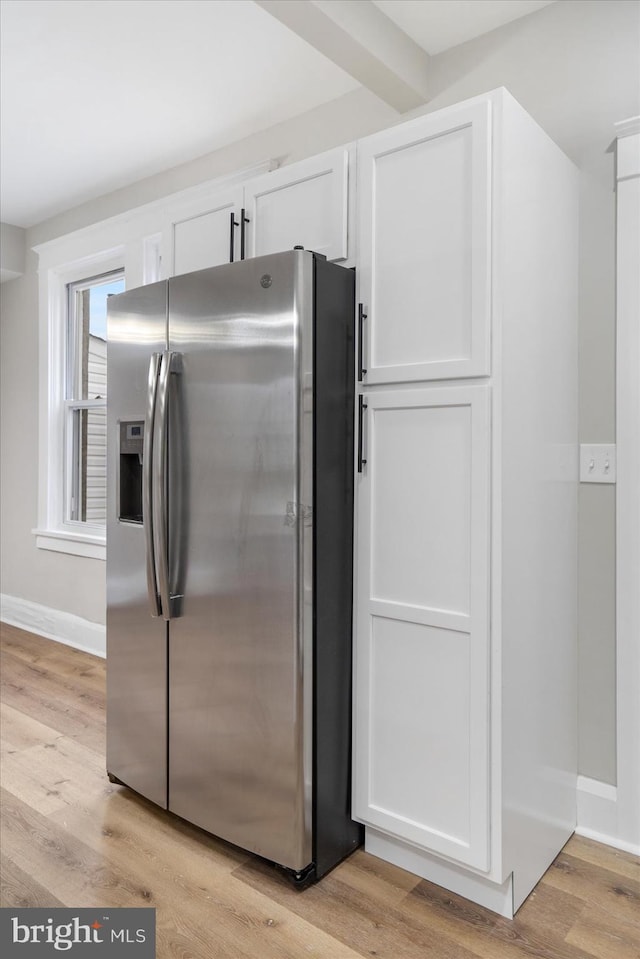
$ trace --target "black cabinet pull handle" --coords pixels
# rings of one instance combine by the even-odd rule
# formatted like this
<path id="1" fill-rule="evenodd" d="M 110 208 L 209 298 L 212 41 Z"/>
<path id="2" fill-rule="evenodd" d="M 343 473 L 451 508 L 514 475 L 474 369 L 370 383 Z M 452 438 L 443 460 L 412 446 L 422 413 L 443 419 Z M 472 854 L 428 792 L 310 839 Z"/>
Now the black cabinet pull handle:
<path id="1" fill-rule="evenodd" d="M 364 311 L 363 304 L 359 302 L 358 309 L 358 382 L 362 382 L 364 376 L 366 375 L 367 371 L 363 366 L 363 340 L 364 322 L 367 318 L 367 314 Z"/>
<path id="2" fill-rule="evenodd" d="M 235 229 L 239 224 L 235 219 L 235 215 L 234 211 L 230 211 L 230 245 L 229 262 L 232 263 L 234 262 L 234 235 Z"/>
<path id="3" fill-rule="evenodd" d="M 243 207 L 241 210 L 241 223 L 240 246 L 240 259 L 243 260 L 245 259 L 245 224 L 249 223 L 250 219 L 245 215 L 245 210 Z"/>
<path id="4" fill-rule="evenodd" d="M 358 473 L 363 473 L 363 466 L 366 465 L 367 461 L 363 456 L 363 439 L 364 417 L 364 411 L 369 407 L 364 401 L 363 395 L 359 395 L 358 400 Z"/>

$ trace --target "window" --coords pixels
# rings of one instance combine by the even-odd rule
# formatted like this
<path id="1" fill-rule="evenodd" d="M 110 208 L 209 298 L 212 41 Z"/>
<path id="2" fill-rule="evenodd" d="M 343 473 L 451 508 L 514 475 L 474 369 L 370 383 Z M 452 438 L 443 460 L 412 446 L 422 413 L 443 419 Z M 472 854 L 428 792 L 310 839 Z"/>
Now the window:
<path id="1" fill-rule="evenodd" d="M 125 246 L 101 246 L 95 252 L 78 256 L 88 237 L 82 234 L 36 248 L 41 258 L 40 281 L 40 407 L 38 524 L 34 531 L 38 548 L 104 560 L 106 556 L 106 408 L 107 394 L 106 363 L 107 349 L 106 308 L 109 295 L 122 292 L 132 281 L 125 282 Z"/>
<path id="2" fill-rule="evenodd" d="M 106 521 L 106 432 L 107 354 L 106 311 L 108 296 L 124 291 L 124 273 L 120 270 L 67 285 L 67 310 L 64 431 L 64 521 L 103 528 Z"/>

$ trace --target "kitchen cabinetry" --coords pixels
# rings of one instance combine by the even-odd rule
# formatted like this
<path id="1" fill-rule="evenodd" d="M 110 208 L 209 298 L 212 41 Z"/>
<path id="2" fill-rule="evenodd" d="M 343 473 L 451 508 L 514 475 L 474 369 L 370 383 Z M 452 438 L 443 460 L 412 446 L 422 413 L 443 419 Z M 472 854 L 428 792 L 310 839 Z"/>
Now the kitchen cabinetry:
<path id="1" fill-rule="evenodd" d="M 358 554 L 358 747 L 356 751 L 356 811 L 370 824 L 463 862 L 485 868 L 488 861 L 489 720 L 488 715 L 489 612 L 488 607 L 489 472 L 489 386 L 478 385 L 371 392 L 367 394 L 367 455 L 359 495 Z"/>
<path id="2" fill-rule="evenodd" d="M 385 130 L 358 144 L 358 285 L 362 305 L 360 383 L 361 458 L 356 521 L 354 813 L 366 826 L 366 849 L 510 917 L 574 830 L 576 771 L 577 225 L 577 170 L 505 90 Z"/>
<path id="3" fill-rule="evenodd" d="M 369 309 L 366 341 L 366 383 L 403 382 L 488 374 L 489 370 L 491 221 L 490 216 L 490 101 L 481 101 L 437 113 L 369 137 L 358 144 L 358 271 L 360 287 Z"/>
<path id="4" fill-rule="evenodd" d="M 244 186 L 244 203 L 249 223 L 246 227 L 247 237 L 247 256 L 257 256 L 289 249 L 297 245 L 326 256 L 328 260 L 341 262 L 348 258 L 348 205 L 349 167 L 353 152 L 348 148 L 341 148 L 303 160 L 253 179 Z"/>
<path id="5" fill-rule="evenodd" d="M 204 198 L 200 197 L 186 204 L 174 218 L 165 231 L 165 245 L 170 251 L 171 274 L 180 274 L 240 259 L 287 250 L 299 245 L 324 255 L 330 260 L 345 261 L 348 257 L 348 179 L 352 149 L 344 147 L 269 172 Z"/>
<path id="6" fill-rule="evenodd" d="M 189 203 L 170 226 L 168 239 L 171 251 L 171 275 L 178 275 L 230 262 L 232 252 L 236 258 L 236 246 L 235 225 L 243 204 L 243 186 L 236 186 L 214 194 L 210 199 L 203 201 L 202 197 Z M 233 219 L 234 228 L 230 227 Z"/>

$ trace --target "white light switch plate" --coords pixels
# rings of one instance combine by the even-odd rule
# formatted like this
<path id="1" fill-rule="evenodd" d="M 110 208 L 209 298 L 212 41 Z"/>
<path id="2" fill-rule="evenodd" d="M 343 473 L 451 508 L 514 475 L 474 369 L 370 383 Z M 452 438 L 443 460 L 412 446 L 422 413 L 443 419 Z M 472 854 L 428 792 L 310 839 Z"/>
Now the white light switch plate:
<path id="1" fill-rule="evenodd" d="M 580 444 L 580 481 L 588 483 L 616 483 L 616 444 Z"/>

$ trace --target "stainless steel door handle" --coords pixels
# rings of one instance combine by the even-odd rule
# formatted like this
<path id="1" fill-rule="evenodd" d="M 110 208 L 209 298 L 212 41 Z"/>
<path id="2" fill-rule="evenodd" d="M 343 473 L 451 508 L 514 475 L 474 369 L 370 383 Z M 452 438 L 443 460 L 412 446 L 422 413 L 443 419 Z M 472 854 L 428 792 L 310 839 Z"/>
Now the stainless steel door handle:
<path id="1" fill-rule="evenodd" d="M 153 437 L 157 395 L 158 377 L 162 353 L 153 353 L 150 358 L 148 376 L 147 408 L 145 418 L 143 445 L 143 522 L 145 539 L 146 573 L 149 608 L 152 616 L 159 617 L 161 612 L 157 580 L 153 529 L 154 525 L 153 508 L 153 475 L 154 441 Z"/>
<path id="2" fill-rule="evenodd" d="M 182 354 L 166 351 L 162 353 L 158 382 L 156 412 L 154 425 L 153 490 L 153 530 L 158 588 L 160 599 L 161 615 L 167 621 L 172 619 L 169 570 L 168 518 L 166 473 L 167 461 L 168 421 L 170 373 L 180 371 Z"/>
<path id="3" fill-rule="evenodd" d="M 169 383 L 170 353 L 166 351 L 161 355 L 160 370 L 158 380 L 156 412 L 154 425 L 153 488 L 153 533 L 160 607 L 162 617 L 166 620 L 170 620 L 170 605 L 168 561 L 166 475 L 168 387 Z"/>

